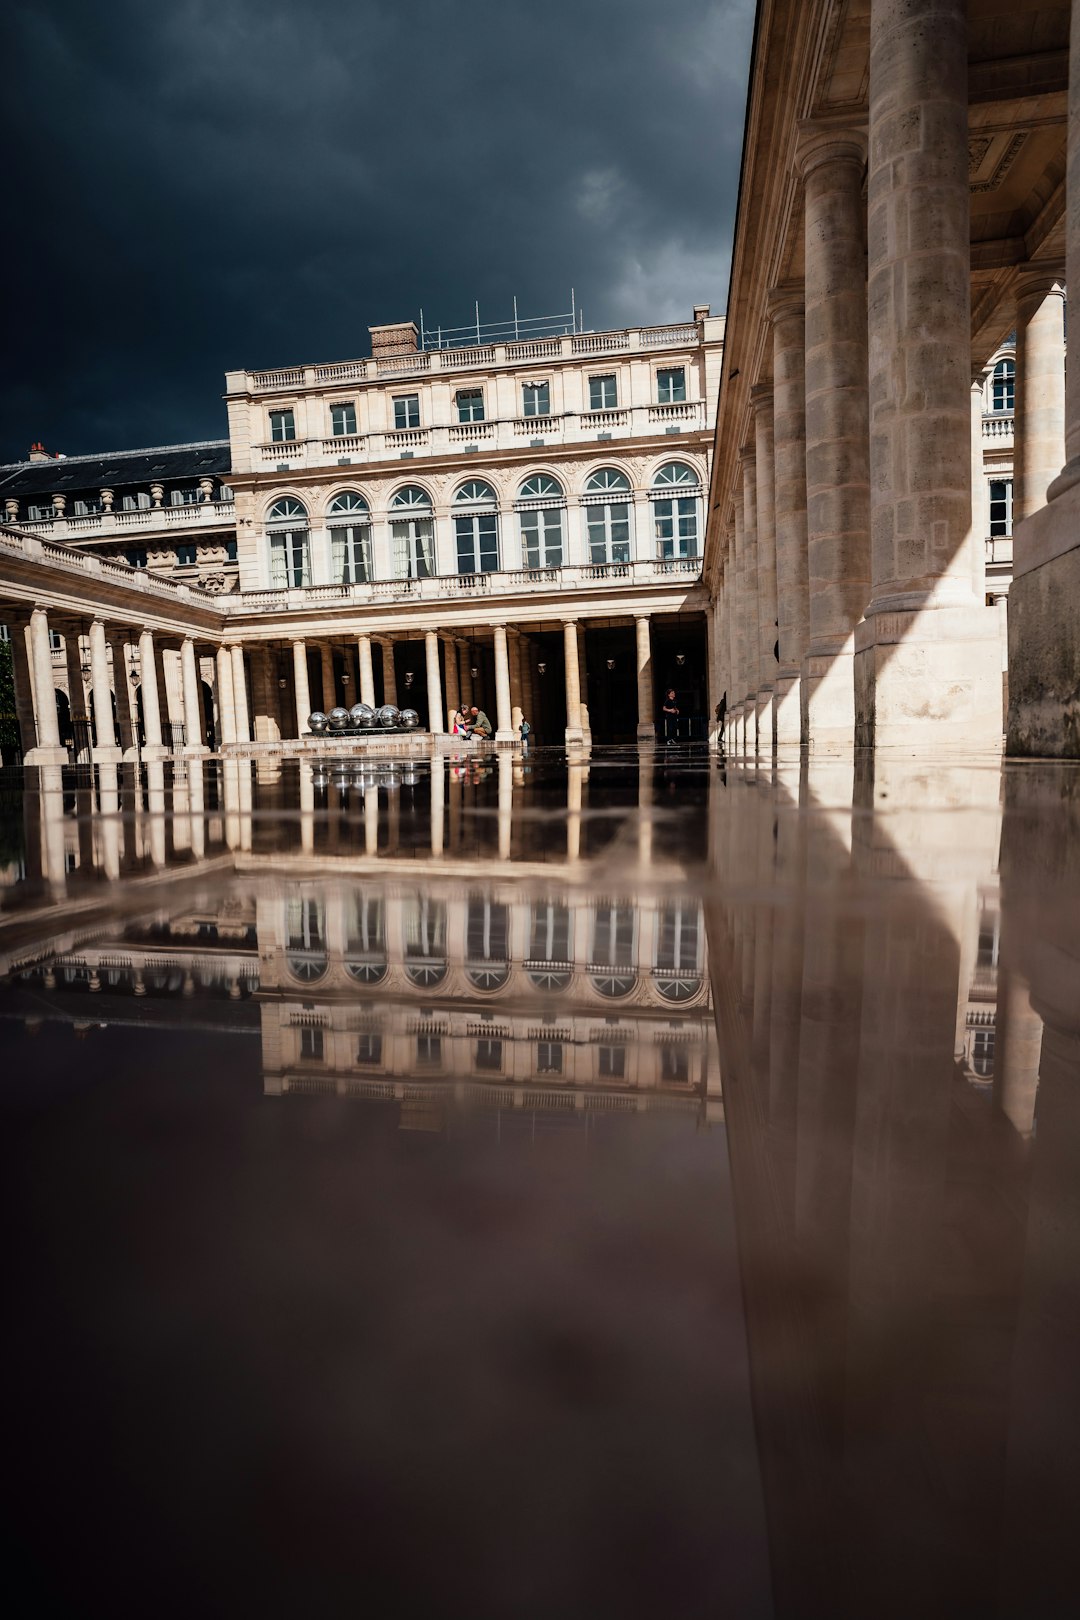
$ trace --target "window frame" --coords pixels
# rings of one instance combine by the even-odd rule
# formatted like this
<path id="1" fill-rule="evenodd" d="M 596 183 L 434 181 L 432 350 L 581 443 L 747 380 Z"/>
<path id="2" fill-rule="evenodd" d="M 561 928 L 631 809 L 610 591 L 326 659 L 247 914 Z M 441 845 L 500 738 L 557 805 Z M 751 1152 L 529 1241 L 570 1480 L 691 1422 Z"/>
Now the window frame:
<path id="1" fill-rule="evenodd" d="M 658 367 L 656 373 L 656 400 L 659 405 L 682 403 L 687 402 L 686 365 Z M 663 390 L 663 379 L 679 378 L 680 394 L 670 389 L 666 396 Z"/>
<path id="2" fill-rule="evenodd" d="M 296 430 L 295 409 L 291 407 L 280 407 L 268 411 L 270 427 L 270 443 L 296 443 Z M 275 418 L 281 418 L 282 431 L 278 432 L 275 423 Z"/>
<path id="3" fill-rule="evenodd" d="M 344 438 L 356 436 L 358 431 L 357 420 L 357 409 L 355 401 L 338 401 L 330 404 L 331 438 Z M 338 412 L 349 414 L 343 420 L 343 425 L 339 427 L 335 419 Z M 351 426 L 347 425 L 351 416 Z"/>
<path id="4" fill-rule="evenodd" d="M 541 419 L 551 416 L 551 398 L 550 379 L 522 381 L 522 418 Z M 530 392 L 534 397 L 530 404 Z M 542 393 L 542 401 L 538 398 Z M 542 403 L 543 409 L 539 408 Z"/>
<path id="5" fill-rule="evenodd" d="M 420 396 L 418 392 L 404 394 L 391 395 L 394 417 L 394 431 L 398 432 L 418 430 L 421 425 Z M 403 416 L 405 420 L 399 420 L 399 414 Z M 415 420 L 409 419 L 415 414 Z"/>
<path id="6" fill-rule="evenodd" d="M 458 425 L 481 423 L 486 421 L 484 391 L 482 387 L 477 388 L 459 389 L 455 392 L 454 401 L 456 412 Z M 466 401 L 472 404 L 468 415 L 463 412 Z M 478 415 L 475 408 L 478 403 L 479 408 Z"/>
<path id="7" fill-rule="evenodd" d="M 589 394 L 589 413 L 618 410 L 618 374 L 609 372 L 604 373 L 590 374 L 588 378 Z M 611 399 L 604 397 L 608 392 L 609 383 Z"/>
<path id="8" fill-rule="evenodd" d="M 996 539 L 1011 538 L 1013 533 L 1013 477 L 991 478 L 987 480 L 987 538 Z M 999 497 L 994 496 L 994 487 L 999 487 L 1005 492 Z M 996 518 L 994 514 L 995 506 L 1003 507 L 1003 512 Z"/>

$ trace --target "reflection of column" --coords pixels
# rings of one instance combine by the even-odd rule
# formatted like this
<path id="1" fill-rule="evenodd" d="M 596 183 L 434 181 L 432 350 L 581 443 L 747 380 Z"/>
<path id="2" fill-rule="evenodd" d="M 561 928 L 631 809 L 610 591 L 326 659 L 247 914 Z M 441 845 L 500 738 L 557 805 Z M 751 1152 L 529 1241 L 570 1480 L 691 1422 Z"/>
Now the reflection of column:
<path id="1" fill-rule="evenodd" d="M 511 753 L 505 752 L 499 756 L 498 765 L 498 854 L 500 860 L 508 861 L 511 857 L 512 816 L 513 806 L 513 757 Z"/>
<path id="2" fill-rule="evenodd" d="M 153 635 L 150 629 L 144 628 L 139 637 L 139 660 L 144 737 L 144 757 L 155 758 L 164 753 L 156 660 Z"/>
<path id="3" fill-rule="evenodd" d="M 768 307 L 773 324 L 774 420 L 774 511 L 779 662 L 775 680 L 775 735 L 778 748 L 799 746 L 801 738 L 801 671 L 808 644 L 809 601 L 808 596 L 806 459 L 805 320 L 803 286 L 798 284 L 780 286 L 769 294 Z"/>
<path id="4" fill-rule="evenodd" d="M 358 636 L 360 702 L 371 707 L 375 707 L 375 687 L 370 634 L 363 633 Z M 386 682 L 384 673 L 384 699 L 386 703 L 396 702 L 396 696 L 392 699 L 386 692 Z M 386 660 L 386 649 L 384 643 L 384 672 Z"/>
<path id="5" fill-rule="evenodd" d="M 968 180 L 967 0 L 910 0 L 902 9 L 880 2 L 870 8 L 868 265 L 871 555 L 872 595 L 855 634 L 856 744 L 998 746 L 1002 732 L 1000 646 L 997 620 L 972 594 L 970 360 L 971 356 L 970 199 Z"/>
<path id="6" fill-rule="evenodd" d="M 374 857 L 378 854 L 379 800 L 378 789 L 374 786 L 369 786 L 365 794 L 364 803 L 365 837 L 365 854 L 370 857 Z"/>
<path id="7" fill-rule="evenodd" d="M 215 656 L 216 672 L 216 689 L 219 734 L 221 745 L 227 746 L 236 743 L 235 702 L 232 684 L 232 666 L 231 653 L 228 647 L 222 646 L 217 649 Z"/>
<path id="8" fill-rule="evenodd" d="M 247 688 L 243 646 L 239 643 L 235 643 L 229 648 L 232 670 L 234 723 L 236 742 L 245 743 L 250 740 L 250 731 Z"/>
<path id="9" fill-rule="evenodd" d="M 30 616 L 30 643 L 32 652 L 35 725 L 37 736 L 36 756 L 30 763 L 61 763 L 66 757 L 66 750 L 61 749 L 53 678 L 49 628 L 46 612 L 38 606 Z M 111 713 L 108 722 L 111 728 Z"/>
<path id="10" fill-rule="evenodd" d="M 43 875 L 49 883 L 53 899 L 62 898 L 66 887 L 63 784 L 61 768 L 57 763 L 39 768 L 37 777 L 41 822 L 41 850 Z M 27 781 L 26 788 L 32 794 L 34 786 Z"/>
<path id="11" fill-rule="evenodd" d="M 333 646 L 324 643 L 320 648 L 321 666 L 321 686 L 322 690 L 321 701 L 323 710 L 328 714 L 332 708 L 336 706 L 336 696 L 333 651 Z"/>
<path id="12" fill-rule="evenodd" d="M 641 615 L 635 619 L 636 644 L 637 708 L 637 739 L 639 743 L 655 741 L 653 678 L 651 655 L 651 629 L 648 615 Z"/>
<path id="13" fill-rule="evenodd" d="M 761 383 L 751 390 L 755 438 L 757 544 L 758 554 L 757 716 L 759 753 L 768 761 L 773 752 L 773 714 L 774 686 L 777 663 L 774 650 L 778 639 L 774 472 L 773 385 Z"/>
<path id="14" fill-rule="evenodd" d="M 185 753 L 207 753 L 201 730 L 198 684 L 194 644 L 191 638 L 184 638 L 181 650 L 181 669 L 184 717 L 186 737 Z"/>
<path id="15" fill-rule="evenodd" d="M 100 845 L 102 870 L 109 881 L 116 881 L 120 874 L 120 836 L 118 775 L 116 763 L 109 761 L 100 763 L 98 770 L 100 825 L 101 841 Z"/>
<path id="16" fill-rule="evenodd" d="M 433 754 L 430 767 L 431 773 L 430 779 L 431 789 L 431 850 L 433 856 L 442 856 L 444 848 L 445 824 L 445 781 L 446 763 L 440 754 Z"/>
<path id="17" fill-rule="evenodd" d="M 147 762 L 147 803 L 149 818 L 149 837 L 151 861 L 158 867 L 165 867 L 167 856 L 166 829 L 166 805 L 164 779 L 164 767 L 160 758 L 153 758 Z"/>
<path id="18" fill-rule="evenodd" d="M 1065 379 L 1063 274 L 1031 269 L 1020 276 L 1016 308 L 1015 404 L 1013 518 L 1016 524 L 1045 505 L 1048 486 L 1059 475 L 1064 459 Z"/>
<path id="19" fill-rule="evenodd" d="M 567 744 L 581 743 L 583 739 L 581 713 L 577 626 L 576 621 L 568 620 L 564 622 L 564 646 L 566 713 L 566 728 L 565 739 Z"/>
<path id="20" fill-rule="evenodd" d="M 90 627 L 91 680 L 96 742 L 94 753 L 95 760 L 119 759 L 113 715 L 113 704 L 109 673 L 105 627 L 102 621 L 95 619 Z"/>
<path id="21" fill-rule="evenodd" d="M 226 847 L 231 850 L 239 849 L 240 842 L 239 793 L 239 762 L 227 758 L 222 765 L 222 784 L 224 812 L 224 831 Z"/>
<path id="22" fill-rule="evenodd" d="M 584 774 L 584 767 L 578 763 L 570 762 L 567 768 L 567 859 L 572 862 L 578 860 L 580 855 L 582 794 Z"/>
<path id="23" fill-rule="evenodd" d="M 1032 1007 L 1029 986 L 1010 961 L 1008 936 L 1005 932 L 998 970 L 993 1068 L 993 1092 L 995 1104 L 1020 1134 L 1026 1137 L 1032 1135 L 1043 1035 L 1042 1020 Z M 1008 917 L 1003 920 L 1003 932 L 1008 926 Z"/>
<path id="24" fill-rule="evenodd" d="M 446 729 L 443 707 L 439 652 L 439 640 L 437 632 L 429 630 L 425 632 L 425 648 L 429 728 L 432 733 L 444 734 Z"/>
<path id="25" fill-rule="evenodd" d="M 867 137 L 860 127 L 843 128 L 826 121 L 804 126 L 799 154 L 805 194 L 805 405 L 809 642 L 802 673 L 808 746 L 849 749 L 853 740 L 855 708 L 853 674 L 854 632 L 870 593 L 870 526 L 864 175 Z"/>
<path id="26" fill-rule="evenodd" d="M 502 625 L 495 625 L 494 630 L 497 742 L 513 742 L 514 734 L 512 722 L 509 660 L 506 628 Z"/>
<path id="27" fill-rule="evenodd" d="M 295 737 L 299 739 L 307 730 L 307 718 L 311 711 L 309 687 L 306 643 L 302 640 L 296 640 L 292 643 L 294 671 L 294 686 L 296 717 Z"/>
<path id="28" fill-rule="evenodd" d="M 188 768 L 189 784 L 190 845 L 193 855 L 200 860 L 205 852 L 204 787 L 205 789 L 202 761 L 192 761 Z"/>
<path id="29" fill-rule="evenodd" d="M 299 765 L 300 842 L 302 854 L 312 854 L 314 849 L 315 797 L 313 774 L 313 767 L 308 761 L 301 759 Z"/>

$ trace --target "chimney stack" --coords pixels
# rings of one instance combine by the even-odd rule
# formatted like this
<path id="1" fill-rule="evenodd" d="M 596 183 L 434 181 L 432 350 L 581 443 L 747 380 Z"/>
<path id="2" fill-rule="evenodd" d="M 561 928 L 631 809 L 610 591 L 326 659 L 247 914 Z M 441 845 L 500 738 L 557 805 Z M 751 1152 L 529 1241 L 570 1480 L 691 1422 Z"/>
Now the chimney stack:
<path id="1" fill-rule="evenodd" d="M 412 322 L 369 327 L 369 331 L 371 338 L 373 358 L 379 359 L 416 353 L 418 349 L 418 327 Z"/>
<path id="2" fill-rule="evenodd" d="M 32 462 L 38 462 L 55 459 L 47 450 L 39 440 L 31 445 L 28 459 Z"/>

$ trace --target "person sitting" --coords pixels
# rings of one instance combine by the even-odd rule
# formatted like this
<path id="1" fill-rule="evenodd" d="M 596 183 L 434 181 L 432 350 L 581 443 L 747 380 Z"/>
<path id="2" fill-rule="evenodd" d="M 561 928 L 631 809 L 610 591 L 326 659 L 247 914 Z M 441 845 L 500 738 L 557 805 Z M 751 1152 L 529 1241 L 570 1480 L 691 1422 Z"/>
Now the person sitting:
<path id="1" fill-rule="evenodd" d="M 483 739 L 490 739 L 493 734 L 493 728 L 489 719 L 484 712 L 475 706 L 471 707 L 469 719 L 470 725 L 469 735 L 479 737 Z"/>
<path id="2" fill-rule="evenodd" d="M 460 704 L 453 715 L 452 734 L 456 736 L 467 736 L 469 732 L 468 718 L 464 706 Z"/>

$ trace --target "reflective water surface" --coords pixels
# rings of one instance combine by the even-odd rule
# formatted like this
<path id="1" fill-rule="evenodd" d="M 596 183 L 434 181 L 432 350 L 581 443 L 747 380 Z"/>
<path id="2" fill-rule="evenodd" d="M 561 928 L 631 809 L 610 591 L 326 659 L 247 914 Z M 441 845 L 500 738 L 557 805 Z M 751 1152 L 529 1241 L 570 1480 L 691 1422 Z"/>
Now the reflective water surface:
<path id="1" fill-rule="evenodd" d="M 0 791 L 0 1174 L 8 1232 L 4 1537 L 8 1570 L 61 1612 L 352 1613 L 548 1616 L 1054 1615 L 1071 1613 L 1080 1439 L 1080 773 L 1063 766 L 816 761 L 757 772 L 678 749 L 361 763 L 239 762 L 34 773 Z"/>

